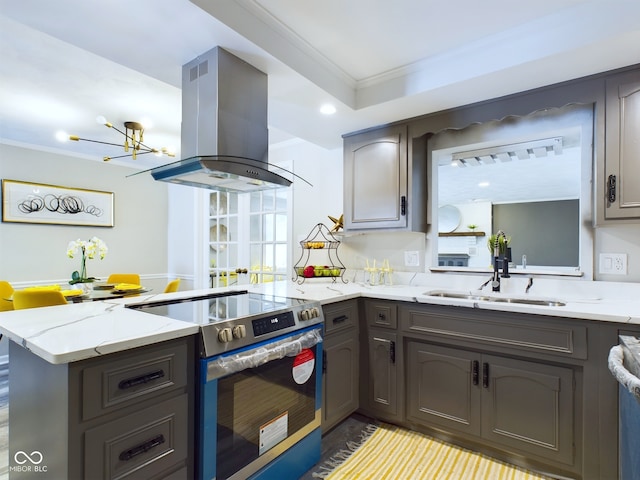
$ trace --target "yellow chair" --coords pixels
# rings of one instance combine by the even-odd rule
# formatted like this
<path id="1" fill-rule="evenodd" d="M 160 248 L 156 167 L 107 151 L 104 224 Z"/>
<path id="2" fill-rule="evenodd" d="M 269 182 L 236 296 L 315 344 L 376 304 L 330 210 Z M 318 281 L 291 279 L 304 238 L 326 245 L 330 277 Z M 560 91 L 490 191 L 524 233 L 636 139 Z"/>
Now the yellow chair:
<path id="1" fill-rule="evenodd" d="M 9 299 L 11 299 L 14 292 L 14 289 L 10 283 L 6 281 L 0 281 L 0 311 L 9 311 L 14 309 L 13 302 Z"/>
<path id="2" fill-rule="evenodd" d="M 180 283 L 180 279 L 178 278 L 168 283 L 163 293 L 170 293 L 178 291 L 178 290 Z"/>
<path id="3" fill-rule="evenodd" d="M 60 291 L 50 290 L 35 290 L 31 291 L 17 290 L 13 294 L 13 306 L 15 310 L 41 307 L 57 305 L 65 305 L 69 303 Z"/>
<path id="4" fill-rule="evenodd" d="M 125 273 L 120 273 L 116 274 L 112 274 L 108 277 L 107 282 L 109 284 L 116 284 L 123 283 L 136 285 L 140 285 L 140 278 L 139 274 Z"/>

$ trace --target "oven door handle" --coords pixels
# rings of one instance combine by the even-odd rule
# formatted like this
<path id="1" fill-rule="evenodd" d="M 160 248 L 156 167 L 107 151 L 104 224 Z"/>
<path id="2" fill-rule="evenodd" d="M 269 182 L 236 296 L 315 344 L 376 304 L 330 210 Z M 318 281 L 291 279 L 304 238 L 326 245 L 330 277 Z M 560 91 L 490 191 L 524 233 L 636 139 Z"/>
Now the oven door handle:
<path id="1" fill-rule="evenodd" d="M 251 368 L 257 367 L 272 361 L 284 358 L 286 356 L 292 357 L 300 353 L 303 349 L 311 347 L 322 342 L 321 329 L 316 328 L 306 332 L 290 336 L 283 339 L 266 344 L 256 348 L 240 352 L 235 354 L 223 355 L 210 359 L 207 364 L 207 371 L 206 380 L 209 381 L 219 378 Z"/>

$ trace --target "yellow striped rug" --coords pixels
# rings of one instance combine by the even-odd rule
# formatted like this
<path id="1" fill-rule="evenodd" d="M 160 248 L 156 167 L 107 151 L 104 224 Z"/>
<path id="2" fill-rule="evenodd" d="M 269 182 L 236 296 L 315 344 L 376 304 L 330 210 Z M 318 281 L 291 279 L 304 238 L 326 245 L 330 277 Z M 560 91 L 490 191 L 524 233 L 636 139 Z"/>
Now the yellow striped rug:
<path id="1" fill-rule="evenodd" d="M 338 465 L 327 468 L 320 474 L 314 473 L 314 477 L 321 477 L 330 480 L 352 479 L 381 480 L 446 480 L 549 480 L 549 477 L 539 475 L 525 469 L 494 460 L 486 456 L 444 443 L 431 437 L 419 433 L 383 423 L 376 428 L 371 426 L 372 435 L 352 453 L 343 454 L 346 459 Z"/>

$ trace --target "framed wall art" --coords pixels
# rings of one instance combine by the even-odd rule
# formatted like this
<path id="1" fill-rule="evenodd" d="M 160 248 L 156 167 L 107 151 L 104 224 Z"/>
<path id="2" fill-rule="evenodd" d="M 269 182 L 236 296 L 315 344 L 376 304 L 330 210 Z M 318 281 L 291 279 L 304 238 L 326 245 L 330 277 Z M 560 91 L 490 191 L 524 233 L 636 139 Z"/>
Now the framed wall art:
<path id="1" fill-rule="evenodd" d="M 2 221 L 7 222 L 86 226 L 109 227 L 114 227 L 114 193 L 110 192 L 99 191 L 2 179 Z"/>

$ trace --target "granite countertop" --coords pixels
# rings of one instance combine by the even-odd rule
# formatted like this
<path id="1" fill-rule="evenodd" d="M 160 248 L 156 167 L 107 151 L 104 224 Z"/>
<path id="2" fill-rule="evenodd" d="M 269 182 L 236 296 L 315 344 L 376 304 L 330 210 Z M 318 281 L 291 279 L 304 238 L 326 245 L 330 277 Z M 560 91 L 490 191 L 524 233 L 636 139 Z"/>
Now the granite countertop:
<path id="1" fill-rule="evenodd" d="M 560 299 L 567 304 L 557 307 L 483 301 L 429 296 L 427 292 L 445 289 L 477 293 L 477 278 L 463 282 L 442 277 L 435 283 L 424 282 L 420 285 L 412 285 L 408 278 L 402 285 L 376 286 L 355 282 L 344 283 L 319 280 L 306 282 L 302 285 L 292 282 L 283 282 L 178 292 L 170 294 L 145 295 L 114 300 L 84 303 L 0 313 L 0 333 L 52 364 L 62 364 L 198 333 L 198 325 L 124 308 L 126 304 L 173 298 L 181 298 L 225 291 L 248 290 L 252 292 L 279 295 L 317 301 L 324 304 L 361 297 L 456 306 L 480 309 L 623 323 L 640 324 L 640 300 L 630 300 L 640 298 L 640 286 L 636 284 L 609 286 L 604 282 L 570 282 L 560 287 L 552 281 L 545 285 L 536 284 L 537 291 L 528 298 Z M 482 295 L 513 295 L 515 291 L 524 292 L 522 285 L 513 284 L 511 293 L 499 294 L 483 291 Z M 563 292 L 557 295 L 549 295 L 549 292 Z"/>

